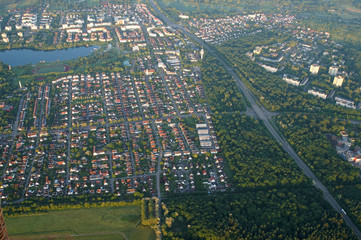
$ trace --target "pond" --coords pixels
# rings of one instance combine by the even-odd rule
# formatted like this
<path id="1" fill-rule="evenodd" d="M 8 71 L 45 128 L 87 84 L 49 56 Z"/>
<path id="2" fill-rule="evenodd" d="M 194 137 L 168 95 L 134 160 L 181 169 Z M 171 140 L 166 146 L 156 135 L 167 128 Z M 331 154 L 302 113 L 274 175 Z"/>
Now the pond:
<path id="1" fill-rule="evenodd" d="M 79 47 L 59 50 L 43 51 L 39 50 L 23 49 L 15 49 L 0 51 L 0 61 L 1 61 L 11 66 L 17 66 L 29 64 L 36 64 L 43 61 L 48 62 L 53 62 L 58 60 L 62 61 L 69 60 L 90 55 L 94 51 L 101 48 L 98 46 L 92 46 L 88 47 Z"/>

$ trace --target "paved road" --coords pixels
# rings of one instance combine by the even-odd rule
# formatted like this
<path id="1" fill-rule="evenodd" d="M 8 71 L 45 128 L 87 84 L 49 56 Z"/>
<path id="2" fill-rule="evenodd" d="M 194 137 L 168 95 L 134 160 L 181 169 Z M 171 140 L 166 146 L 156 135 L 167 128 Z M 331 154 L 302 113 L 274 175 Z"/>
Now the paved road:
<path id="1" fill-rule="evenodd" d="M 304 172 L 306 176 L 312 179 L 316 188 L 320 189 L 323 193 L 324 199 L 329 202 L 334 209 L 339 213 L 342 214 L 343 218 L 347 224 L 351 227 L 355 234 L 361 239 L 361 233 L 348 216 L 348 215 L 344 213 L 342 208 L 332 196 L 324 185 L 318 179 L 311 170 L 298 156 L 282 135 L 276 128 L 274 128 L 271 122 L 269 113 L 261 106 L 258 105 L 253 95 L 240 79 L 233 69 L 228 63 L 225 59 L 223 55 L 215 49 L 211 47 L 206 43 L 199 39 L 194 35 L 186 30 L 183 26 L 178 25 L 174 23 L 165 16 L 158 8 L 155 4 L 153 0 L 149 0 L 151 5 L 160 18 L 170 26 L 178 29 L 186 35 L 201 45 L 207 50 L 222 63 L 227 71 L 235 80 L 237 85 L 240 89 L 246 98 L 249 102 L 251 107 L 254 111 L 259 119 L 263 121 L 265 125 L 268 130 L 272 135 L 282 146 L 285 151 L 293 158 L 300 169 Z"/>
<path id="2" fill-rule="evenodd" d="M 66 176 L 64 190 L 64 195 L 66 195 L 68 190 L 68 186 L 70 185 L 70 173 L 69 169 L 70 163 L 70 159 L 71 141 L 71 133 L 70 129 L 72 126 L 72 111 L 71 107 L 72 97 L 72 78 L 69 79 L 68 94 L 68 124 L 67 128 L 66 128 L 68 132 L 67 137 L 67 156 L 66 167 L 67 165 L 66 172 Z"/>
<path id="3" fill-rule="evenodd" d="M 100 74 L 100 80 L 101 86 L 100 91 L 101 89 L 101 94 L 103 105 L 103 112 L 105 115 L 105 125 L 104 125 L 106 129 L 106 144 L 110 143 L 109 122 L 106 105 L 105 91 L 104 90 L 105 87 L 102 74 Z M 112 158 L 112 154 L 110 150 L 109 149 L 106 153 L 108 157 L 108 161 L 110 172 L 110 176 L 114 176 L 113 175 L 113 169 Z M 114 193 L 114 181 L 113 177 L 112 177 L 108 180 L 110 181 L 111 193 Z"/>
<path id="4" fill-rule="evenodd" d="M 38 103 L 40 110 L 40 114 L 38 118 L 37 119 L 37 125 L 36 127 L 38 132 L 36 141 L 35 145 L 33 149 L 33 153 L 34 157 L 36 156 L 35 151 L 37 148 L 38 150 L 40 139 L 40 134 L 42 127 L 42 120 L 44 113 L 45 107 L 44 109 L 45 101 L 45 89 L 47 85 L 46 85 L 42 87 L 41 100 L 42 101 Z M 32 160 L 28 167 L 27 166 L 26 172 L 28 172 L 25 180 L 23 193 L 22 194 L 21 201 L 25 196 L 26 192 L 28 189 L 29 188 L 28 185 L 31 177 L 32 169 L 34 165 L 35 160 L 33 157 Z"/>
<path id="5" fill-rule="evenodd" d="M 18 110 L 15 121 L 13 125 L 13 131 L 10 136 L 11 140 L 11 143 L 7 158 L 6 163 L 3 165 L 5 166 L 3 171 L 2 174 L 1 178 L 2 180 L 5 176 L 5 175 L 8 165 L 9 160 L 13 151 L 13 150 L 15 143 L 15 139 L 17 135 L 19 121 L 22 109 L 24 107 L 23 104 L 28 100 L 25 100 L 25 97 L 24 94 L 20 101 L 19 105 Z"/>

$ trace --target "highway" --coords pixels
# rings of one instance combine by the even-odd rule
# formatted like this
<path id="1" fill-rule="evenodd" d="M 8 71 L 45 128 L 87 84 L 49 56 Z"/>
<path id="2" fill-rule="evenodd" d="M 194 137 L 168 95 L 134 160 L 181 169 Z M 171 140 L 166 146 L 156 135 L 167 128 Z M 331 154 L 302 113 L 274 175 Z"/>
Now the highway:
<path id="1" fill-rule="evenodd" d="M 199 44 L 211 54 L 215 57 L 220 61 L 227 71 L 234 79 L 237 85 L 244 96 L 249 102 L 251 107 L 254 111 L 259 119 L 263 121 L 266 127 L 273 137 L 280 143 L 283 148 L 294 160 L 299 167 L 304 173 L 308 177 L 313 180 L 315 187 L 319 189 L 323 192 L 323 196 L 326 201 L 330 203 L 334 210 L 341 214 L 344 220 L 347 224 L 361 240 L 361 233 L 342 208 L 333 197 L 329 192 L 326 187 L 322 184 L 307 165 L 303 162 L 278 130 L 279 129 L 274 128 L 271 122 L 270 116 L 266 110 L 258 105 L 253 95 L 250 91 L 244 84 L 238 76 L 233 69 L 225 60 L 224 56 L 220 52 L 213 48 L 180 25 L 174 23 L 164 14 L 160 11 L 158 7 L 153 0 L 149 0 L 151 6 L 163 22 L 167 23 L 167 25 L 177 29 L 190 38 Z"/>

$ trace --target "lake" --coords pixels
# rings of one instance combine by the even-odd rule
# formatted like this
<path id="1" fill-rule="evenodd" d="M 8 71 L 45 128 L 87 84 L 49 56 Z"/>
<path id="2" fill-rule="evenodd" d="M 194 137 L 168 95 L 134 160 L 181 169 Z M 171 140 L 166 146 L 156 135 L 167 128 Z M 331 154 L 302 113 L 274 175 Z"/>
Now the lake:
<path id="1" fill-rule="evenodd" d="M 29 64 L 36 64 L 42 61 L 49 62 L 69 60 L 90 55 L 93 51 L 101 48 L 98 46 L 93 46 L 89 47 L 80 47 L 58 50 L 45 51 L 26 49 L 15 49 L 0 51 L 0 61 L 1 61 L 11 66 L 17 66 Z"/>

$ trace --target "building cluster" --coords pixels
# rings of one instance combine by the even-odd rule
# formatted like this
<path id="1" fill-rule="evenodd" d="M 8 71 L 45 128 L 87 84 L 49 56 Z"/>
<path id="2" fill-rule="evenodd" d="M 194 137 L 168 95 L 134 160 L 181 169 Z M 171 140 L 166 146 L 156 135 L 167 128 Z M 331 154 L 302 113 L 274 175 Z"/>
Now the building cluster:
<path id="1" fill-rule="evenodd" d="M 178 158 L 180 162 L 186 155 L 187 158 L 195 154 L 214 154 L 215 158 L 219 148 L 213 127 L 205 106 L 196 102 L 204 93 L 196 95 L 192 92 L 190 97 L 184 87 L 183 78 L 172 76 L 172 81 L 166 81 L 167 74 L 163 79 L 155 73 L 142 79 L 118 73 L 97 73 L 84 75 L 71 75 L 53 80 L 52 84 L 44 85 L 38 88 L 36 92 L 27 94 L 22 98 L 18 127 L 17 131 L 26 131 L 25 136 L 18 132 L 13 143 L 4 142 L 8 147 L 4 149 L 3 158 L 1 169 L 5 170 L 1 192 L 2 199 L 14 199 L 23 197 L 49 197 L 84 194 L 104 194 L 112 192 L 120 195 L 137 191 L 153 194 L 155 188 L 153 179 L 157 170 L 157 164 L 160 159 Z M 198 132 L 191 132 L 183 120 L 192 118 L 188 109 L 192 109 L 193 105 L 194 113 L 204 122 L 193 126 Z"/>
<path id="2" fill-rule="evenodd" d="M 209 115 L 202 112 L 196 114 L 205 122 L 194 126 L 197 130 L 196 135 L 187 128 L 186 124 L 177 120 L 174 116 L 175 112 L 168 112 L 170 117 L 154 119 L 152 114 L 163 112 L 163 116 L 168 114 L 157 107 L 161 105 L 154 96 L 155 103 L 148 102 L 156 107 L 156 111 L 145 116 L 140 95 L 145 89 L 139 87 L 129 88 L 138 85 L 134 79 L 129 76 L 124 78 L 129 80 L 131 84 L 125 86 L 130 92 L 117 92 L 122 82 L 120 73 L 104 74 L 97 73 L 93 75 L 73 75 L 54 80 L 52 84 L 43 86 L 38 89 L 37 94 L 28 94 L 22 103 L 23 107 L 20 111 L 24 114 L 32 112 L 31 119 L 47 119 L 47 121 L 36 121 L 35 125 L 40 131 L 35 131 L 33 122 L 27 126 L 21 125 L 21 130 L 26 130 L 26 136 L 17 135 L 13 144 L 13 151 L 5 149 L 4 154 L 8 154 L 9 163 L 2 162 L 2 170 L 6 168 L 1 191 L 2 199 L 21 197 L 23 191 L 25 197 L 48 197 L 83 194 L 103 194 L 113 192 L 119 195 L 136 191 L 146 192 L 154 190 L 153 178 L 157 168 L 157 162 L 161 156 L 165 159 L 189 157 L 193 154 L 217 154 L 219 148 Z M 176 104 L 172 109 L 176 109 L 178 96 L 170 94 L 169 99 Z M 123 108 L 123 103 L 133 104 L 130 111 L 131 115 L 126 114 L 128 107 Z M 178 116 L 182 119 L 190 118 L 186 111 Z M 24 107 L 34 99 L 33 109 Z M 162 86 L 164 91 L 171 86 Z M 25 122 L 23 116 L 18 122 Z M 179 100 L 178 104 L 187 104 Z M 121 95 L 128 97 L 120 99 Z M 52 128 L 46 128 L 48 123 Z M 16 186 L 16 192 L 11 186 Z M 121 120 L 130 118 L 131 121 Z M 49 100 L 52 104 L 49 108 Z M 50 116 L 46 117 L 46 111 Z M 213 177 L 218 176 L 214 172 Z"/>
<path id="3" fill-rule="evenodd" d="M 0 19 L 2 26 L 0 30 L 3 44 L 13 43 L 14 44 L 23 44 L 34 43 L 35 38 L 37 42 L 45 42 L 49 45 L 54 45 L 66 43 L 89 42 L 111 42 L 117 34 L 119 39 L 132 40 L 136 40 L 137 38 L 144 42 L 144 37 L 138 35 L 136 30 L 140 29 L 138 22 L 139 17 L 146 13 L 151 14 L 143 4 L 139 5 L 135 8 L 129 5 L 115 4 L 110 6 L 106 5 L 100 5 L 91 9 L 75 10 L 56 10 L 58 11 L 49 10 L 49 4 L 41 8 L 23 9 L 9 10 L 8 17 Z M 152 15 L 155 21 L 160 21 Z"/>
<path id="4" fill-rule="evenodd" d="M 333 135 L 328 135 L 328 139 L 330 140 L 332 144 L 335 148 L 338 154 L 339 154 L 346 160 L 354 166 L 360 168 L 361 168 L 361 149 L 358 147 L 351 147 L 353 146 L 355 142 L 355 138 L 350 137 L 347 130 L 343 130 L 345 131 L 341 131 L 339 136 Z"/>
<path id="5" fill-rule="evenodd" d="M 195 35 L 207 42 L 216 45 L 218 45 L 228 40 L 238 38 L 245 35 L 253 34 L 257 33 L 261 31 L 261 27 L 268 29 L 272 29 L 282 27 L 287 27 L 293 23 L 296 17 L 292 16 L 279 14 L 269 14 L 259 13 L 257 14 L 252 14 L 229 16 L 224 17 L 220 18 L 192 18 L 186 21 L 191 29 L 195 29 Z"/>
<path id="6" fill-rule="evenodd" d="M 168 192 L 172 191 L 178 193 L 198 191 L 205 188 L 209 193 L 218 190 L 223 191 L 231 186 L 228 180 L 228 176 L 224 168 L 223 158 L 216 155 L 201 155 L 196 157 L 192 156 L 176 156 L 164 157 L 163 161 L 164 163 L 163 168 L 164 172 L 161 180 L 164 191 Z"/>
<path id="7" fill-rule="evenodd" d="M 13 134 L 1 140 L 1 151 L 0 172 L 3 172 L 0 194 L 3 201 L 12 201 L 24 198 L 43 197 L 54 197 L 70 195 L 115 193 L 119 196 L 139 192 L 152 196 L 156 194 L 156 175 L 161 174 L 162 192 L 179 192 L 201 190 L 211 191 L 225 189 L 229 186 L 223 160 L 219 155 L 219 147 L 201 82 L 200 69 L 197 65 L 204 52 L 174 29 L 165 27 L 143 4 L 135 8 L 113 17 L 103 11 L 94 11 L 91 15 L 83 12 L 65 13 L 61 15 L 61 27 L 64 32 L 71 31 L 73 41 L 79 28 L 84 31 L 77 36 L 81 39 L 85 30 L 93 28 L 107 28 L 113 24 L 107 24 L 108 20 L 116 21 L 117 41 L 131 47 L 128 60 L 124 62 L 124 72 L 97 72 L 86 74 L 70 75 L 54 79 L 49 83 L 29 89 L 22 89 L 25 93 L 20 100 L 18 115 L 14 123 Z"/>
<path id="8" fill-rule="evenodd" d="M 281 78 L 286 82 L 297 87 L 305 88 L 304 90 L 310 94 L 324 99 L 328 98 L 334 100 L 337 105 L 349 108 L 356 109 L 358 105 L 353 100 L 341 97 L 347 95 L 343 87 L 351 77 L 345 64 L 345 55 L 342 50 L 342 46 L 331 40 L 329 32 L 322 32 L 301 26 L 297 22 L 295 16 L 279 14 L 268 14 L 260 13 L 255 14 L 228 16 L 220 18 L 181 18 L 183 22 L 188 24 L 189 28 L 195 31 L 195 35 L 207 42 L 214 45 L 218 45 L 228 40 L 241 37 L 245 35 L 264 34 L 260 32 L 280 32 L 292 35 L 292 39 L 287 41 L 264 46 L 256 46 L 252 52 L 248 52 L 245 54 L 267 71 L 274 73 L 281 73 Z M 348 82 L 358 82 L 354 79 Z M 323 88 L 327 84 L 327 88 Z"/>
<path id="9" fill-rule="evenodd" d="M 282 80 L 297 87 L 303 87 L 306 92 L 314 96 L 324 99 L 331 99 L 338 105 L 349 108 L 356 109 L 358 105 L 352 100 L 338 96 L 338 92 L 342 93 L 342 87 L 346 78 L 350 76 L 346 71 L 344 56 L 338 49 L 343 46 L 329 40 L 329 34 L 326 32 L 319 32 L 299 27 L 295 29 L 287 29 L 295 35 L 296 39 L 282 43 L 278 43 L 266 46 L 258 46 L 254 48 L 253 52 L 248 52 L 247 56 L 261 66 L 267 71 L 274 73 L 281 73 Z M 327 84 L 327 88 L 323 87 Z"/>

